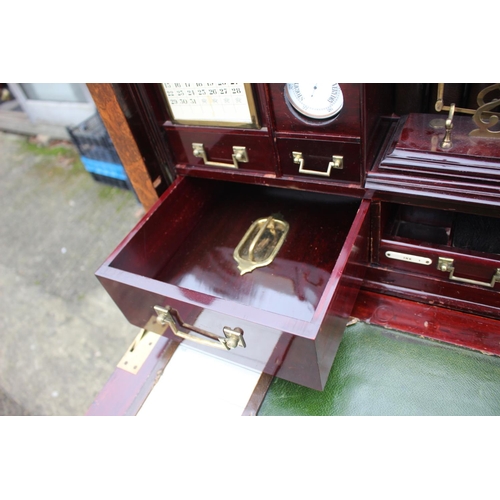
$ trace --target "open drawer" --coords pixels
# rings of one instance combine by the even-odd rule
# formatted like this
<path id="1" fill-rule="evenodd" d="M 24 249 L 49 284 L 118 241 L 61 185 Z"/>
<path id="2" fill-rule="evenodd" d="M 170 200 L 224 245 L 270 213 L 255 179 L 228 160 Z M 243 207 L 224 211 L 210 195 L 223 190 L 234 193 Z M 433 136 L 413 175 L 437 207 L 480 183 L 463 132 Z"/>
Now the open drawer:
<path id="1" fill-rule="evenodd" d="M 500 229 L 500 218 L 469 213 L 393 203 L 382 203 L 382 220 L 377 262 L 381 269 L 386 269 L 385 275 L 380 277 L 380 281 L 399 287 L 417 290 L 421 294 L 440 298 L 438 300 L 448 305 L 496 317 L 500 314 L 500 241 L 498 237 Z"/>
<path id="2" fill-rule="evenodd" d="M 367 260 L 370 201 L 353 198 L 180 176 L 96 272 L 97 277 L 129 321 L 136 326 L 194 345 L 213 354 L 315 389 L 323 389 L 350 313 L 362 282 Z M 241 275 L 233 253 L 239 247 L 239 258 L 261 264 L 274 252 L 272 261 Z M 261 219 L 266 221 L 263 226 L 247 233 L 254 222 Z M 278 233 L 280 242 L 273 252 L 273 235 Z M 281 231 L 287 224 L 288 231 L 282 239 Z"/>

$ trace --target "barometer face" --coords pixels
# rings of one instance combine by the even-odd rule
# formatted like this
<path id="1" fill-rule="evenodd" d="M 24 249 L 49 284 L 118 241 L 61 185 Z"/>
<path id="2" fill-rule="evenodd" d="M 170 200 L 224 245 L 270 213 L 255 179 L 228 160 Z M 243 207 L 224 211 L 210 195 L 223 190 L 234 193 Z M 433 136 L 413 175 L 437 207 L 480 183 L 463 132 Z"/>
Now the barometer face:
<path id="1" fill-rule="evenodd" d="M 322 120 L 334 117 L 341 111 L 344 101 L 342 91 L 338 83 L 287 83 L 285 86 L 285 96 L 288 101 L 298 112 L 307 117 L 319 120 Z"/>

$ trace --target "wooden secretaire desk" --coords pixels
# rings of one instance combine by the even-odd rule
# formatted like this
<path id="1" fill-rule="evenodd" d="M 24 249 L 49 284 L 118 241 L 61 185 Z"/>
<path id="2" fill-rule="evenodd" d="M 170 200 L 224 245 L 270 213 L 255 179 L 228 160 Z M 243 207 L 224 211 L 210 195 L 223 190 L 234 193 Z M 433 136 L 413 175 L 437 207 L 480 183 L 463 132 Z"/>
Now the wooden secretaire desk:
<path id="1" fill-rule="evenodd" d="M 228 360 L 322 391 L 350 316 L 494 354 L 500 354 L 500 143 L 495 97 L 500 93 L 498 85 L 366 84 L 251 84 L 173 83 L 169 84 L 88 85 L 147 214 L 96 272 L 99 280 L 131 323 L 161 339 L 136 374 L 117 375 L 146 390 L 139 380 L 153 380 L 159 352 L 174 348 L 178 342 L 196 343 Z"/>

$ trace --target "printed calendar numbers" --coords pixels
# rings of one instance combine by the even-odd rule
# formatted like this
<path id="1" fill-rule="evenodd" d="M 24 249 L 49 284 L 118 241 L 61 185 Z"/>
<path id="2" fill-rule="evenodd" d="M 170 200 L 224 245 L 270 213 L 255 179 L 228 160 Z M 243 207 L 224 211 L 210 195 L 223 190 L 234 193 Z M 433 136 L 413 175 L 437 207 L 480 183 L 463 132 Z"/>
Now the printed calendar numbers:
<path id="1" fill-rule="evenodd" d="M 173 122 L 184 124 L 209 124 L 225 126 L 257 127 L 257 119 L 252 96 L 247 93 L 251 91 L 249 84 L 237 83 L 163 83 L 163 90 L 170 108 Z"/>

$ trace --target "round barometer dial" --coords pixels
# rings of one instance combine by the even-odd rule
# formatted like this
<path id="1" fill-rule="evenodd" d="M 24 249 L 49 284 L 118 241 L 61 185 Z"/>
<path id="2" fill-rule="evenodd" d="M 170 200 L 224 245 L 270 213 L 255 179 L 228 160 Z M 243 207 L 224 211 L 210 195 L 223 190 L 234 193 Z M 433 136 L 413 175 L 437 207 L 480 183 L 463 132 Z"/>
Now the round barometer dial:
<path id="1" fill-rule="evenodd" d="M 338 83 L 287 83 L 285 86 L 285 96 L 289 103 L 300 113 L 309 118 L 321 120 L 332 118 L 340 112 L 344 103 L 342 91 Z"/>

